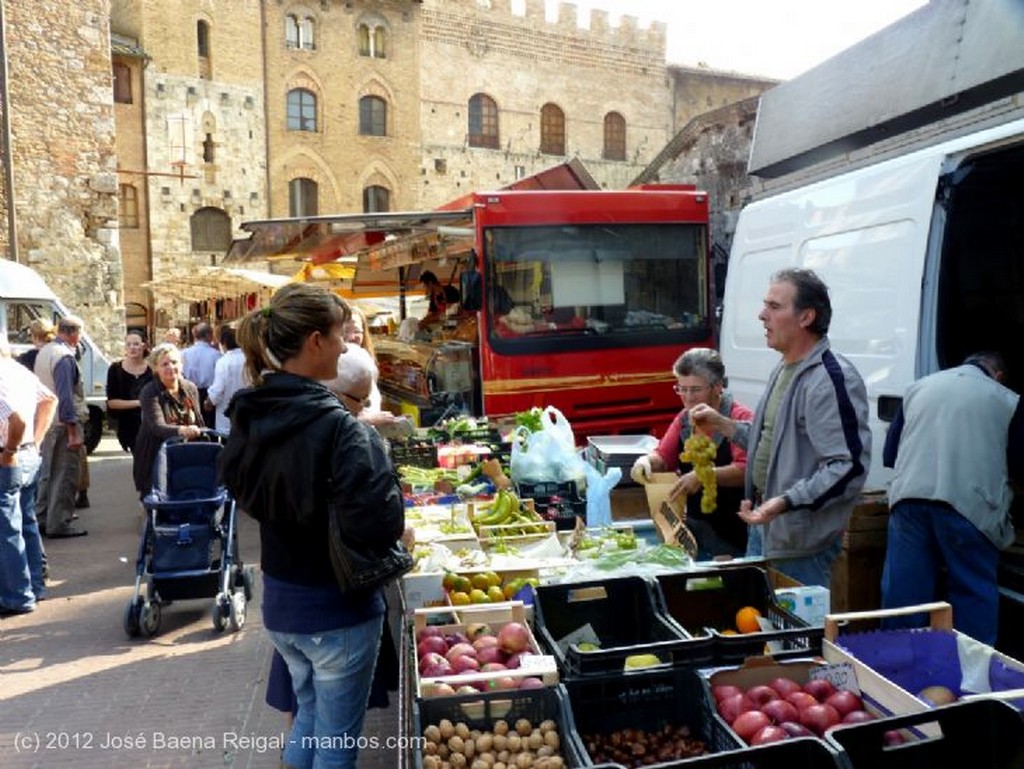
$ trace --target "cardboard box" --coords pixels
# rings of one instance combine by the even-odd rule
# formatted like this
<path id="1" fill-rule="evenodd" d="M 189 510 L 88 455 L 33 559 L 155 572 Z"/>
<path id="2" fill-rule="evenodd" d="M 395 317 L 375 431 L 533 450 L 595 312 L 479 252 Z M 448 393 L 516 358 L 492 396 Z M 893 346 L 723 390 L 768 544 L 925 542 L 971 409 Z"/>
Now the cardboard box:
<path id="1" fill-rule="evenodd" d="M 830 590 L 821 586 L 778 587 L 775 591 L 776 599 L 781 606 L 813 626 L 823 626 L 825 617 L 830 612 Z"/>
<path id="2" fill-rule="evenodd" d="M 653 473 L 649 482 L 643 487 L 646 494 L 647 504 L 649 514 L 653 518 L 656 512 L 660 510 L 662 502 L 666 502 L 671 489 L 679 479 L 675 473 Z M 680 498 L 668 504 L 678 516 L 685 517 L 685 499 Z"/>
<path id="3" fill-rule="evenodd" d="M 405 574 L 402 578 L 401 587 L 407 609 L 412 610 L 426 607 L 443 606 L 447 603 L 446 593 L 443 587 L 443 572 L 438 572 Z"/>

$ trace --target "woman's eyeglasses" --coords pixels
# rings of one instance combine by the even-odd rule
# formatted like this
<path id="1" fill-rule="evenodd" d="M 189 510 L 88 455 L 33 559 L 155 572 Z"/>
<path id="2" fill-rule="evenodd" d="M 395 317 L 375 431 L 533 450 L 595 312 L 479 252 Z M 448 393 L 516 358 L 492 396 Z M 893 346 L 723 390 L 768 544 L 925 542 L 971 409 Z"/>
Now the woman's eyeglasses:
<path id="1" fill-rule="evenodd" d="M 340 393 L 341 397 L 350 401 L 353 403 L 358 405 L 362 408 L 367 408 L 371 406 L 371 401 L 369 397 L 365 398 L 359 398 L 348 393 Z"/>
<path id="2" fill-rule="evenodd" d="M 673 386 L 673 391 L 679 395 L 684 395 L 688 394 L 693 395 L 697 395 L 708 389 L 708 385 L 696 386 L 691 386 L 687 387 L 677 384 Z"/>

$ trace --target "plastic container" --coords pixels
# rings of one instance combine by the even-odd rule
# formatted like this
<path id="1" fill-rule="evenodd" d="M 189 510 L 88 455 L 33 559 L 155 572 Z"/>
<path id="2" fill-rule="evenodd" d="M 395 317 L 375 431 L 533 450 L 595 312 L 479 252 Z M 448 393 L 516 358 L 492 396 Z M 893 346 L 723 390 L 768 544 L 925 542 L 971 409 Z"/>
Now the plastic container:
<path id="1" fill-rule="evenodd" d="M 535 632 L 542 645 L 555 657 L 564 678 L 620 673 L 624 671 L 627 658 L 636 655 L 655 655 L 663 665 L 688 665 L 705 664 L 712 659 L 712 639 L 708 636 L 694 639 L 656 610 L 647 581 L 635 576 L 603 580 L 539 586 L 535 588 L 534 613 Z M 579 647 L 580 642 L 593 642 L 597 648 L 588 651 Z"/>
<path id="2" fill-rule="evenodd" d="M 1024 724 L 1019 713 L 1006 703 L 991 699 L 980 699 L 967 702 L 956 703 L 929 711 L 901 715 L 832 730 L 827 735 L 827 742 L 842 750 L 849 769 L 995 769 L 1018 769 L 1024 765 Z M 929 724 L 936 725 L 942 734 L 921 740 L 914 740 L 893 746 L 886 746 L 886 733 L 895 730 L 919 729 Z"/>
<path id="3" fill-rule="evenodd" d="M 685 767 L 685 769 L 846 769 L 836 749 L 815 738 L 804 737 L 735 751 L 722 752 L 695 758 L 656 764 L 659 769 L 673 769 L 673 767 Z"/>
<path id="4" fill-rule="evenodd" d="M 588 765 L 583 758 L 582 749 L 564 688 L 559 686 L 552 688 L 482 694 L 478 697 L 454 697 L 419 700 L 413 704 L 413 718 L 414 736 L 421 737 L 425 728 L 430 725 L 436 725 L 444 718 L 455 724 L 463 722 L 472 730 L 490 731 L 497 720 L 504 719 L 512 726 L 518 718 L 527 718 L 534 726 L 547 719 L 556 721 L 560 742 L 560 752 L 567 767 L 579 767 Z M 416 769 L 423 767 L 423 754 L 417 750 L 413 752 Z"/>
<path id="5" fill-rule="evenodd" d="M 438 467 L 438 461 L 437 446 L 432 443 L 410 443 L 406 444 L 395 442 L 391 443 L 391 456 L 392 462 L 395 467 L 406 465 L 430 469 Z"/>
<path id="6" fill-rule="evenodd" d="M 652 584 L 655 606 L 690 636 L 709 634 L 713 638 L 715 661 L 721 664 L 738 664 L 748 657 L 770 653 L 776 659 L 805 657 L 821 653 L 822 627 L 812 627 L 777 603 L 766 572 L 756 566 L 735 566 L 702 571 L 682 572 L 655 576 Z M 720 631 L 734 627 L 736 613 L 745 606 L 755 607 L 777 629 L 750 633 L 727 635 Z"/>
<path id="7" fill-rule="evenodd" d="M 569 530 L 575 528 L 577 517 L 586 524 L 587 502 L 580 494 L 578 485 L 574 480 L 565 482 L 539 482 L 535 483 L 521 482 L 517 484 L 517 494 L 522 499 L 532 499 L 538 513 L 548 520 L 554 521 L 558 530 Z"/>
<path id="8" fill-rule="evenodd" d="M 663 730 L 667 727 L 689 727 L 690 739 L 701 741 L 708 752 L 733 751 L 744 747 L 717 720 L 704 720 L 701 708 L 701 694 L 695 671 L 688 668 L 665 669 L 571 680 L 564 682 L 585 758 L 590 762 L 611 761 L 630 767 L 635 764 L 624 757 L 601 754 L 597 739 L 625 729 L 642 730 L 649 733 Z M 670 760 L 666 756 L 657 762 Z"/>

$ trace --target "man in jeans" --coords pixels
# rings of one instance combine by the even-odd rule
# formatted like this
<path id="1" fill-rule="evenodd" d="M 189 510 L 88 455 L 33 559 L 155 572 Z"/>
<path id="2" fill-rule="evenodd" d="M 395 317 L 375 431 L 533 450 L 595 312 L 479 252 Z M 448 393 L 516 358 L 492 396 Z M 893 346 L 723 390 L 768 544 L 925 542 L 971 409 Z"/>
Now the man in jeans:
<path id="1" fill-rule="evenodd" d="M 48 538 L 84 537 L 88 532 L 73 525 L 83 454 L 84 424 L 88 417 L 81 376 L 76 359 L 76 352 L 84 325 L 80 318 L 70 315 L 59 319 L 56 338 L 41 349 L 35 363 L 35 373 L 45 386 L 58 396 L 57 418 L 46 434 L 42 446 L 42 467 L 40 471 L 38 498 L 39 525 Z"/>
<path id="2" fill-rule="evenodd" d="M 748 451 L 745 488 L 748 496 L 741 504 L 739 516 L 750 525 L 747 555 L 767 557 L 779 571 L 806 585 L 830 586 L 831 566 L 840 550 L 842 535 L 868 472 L 870 451 L 867 396 L 864 381 L 851 363 L 831 350 L 828 334 L 832 311 L 827 286 L 809 269 L 785 269 L 772 276 L 759 318 L 765 326 L 767 344 L 783 356 L 770 377 L 751 422 L 730 420 L 703 403 L 690 410 L 695 424 L 710 426 Z"/>
<path id="3" fill-rule="evenodd" d="M 44 598 L 43 549 L 35 513 L 35 500 L 40 460 L 37 448 L 54 417 L 58 400 L 32 373 L 12 359 L 6 344 L 0 343 L 0 464 L 0 615 L 25 613 L 33 610 L 37 600 Z"/>

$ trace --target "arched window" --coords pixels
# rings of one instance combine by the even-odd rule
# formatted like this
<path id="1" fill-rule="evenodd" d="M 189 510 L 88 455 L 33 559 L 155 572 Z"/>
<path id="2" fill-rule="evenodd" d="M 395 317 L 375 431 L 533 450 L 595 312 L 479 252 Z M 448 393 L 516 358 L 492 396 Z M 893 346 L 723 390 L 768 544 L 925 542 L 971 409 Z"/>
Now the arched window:
<path id="1" fill-rule="evenodd" d="M 563 111 L 555 104 L 549 103 L 543 106 L 541 112 L 541 133 L 540 152 L 545 154 L 560 155 L 565 155 L 565 119 Z"/>
<path id="2" fill-rule="evenodd" d="M 139 227 L 139 208 L 137 190 L 135 186 L 130 184 L 119 184 L 119 226 L 124 229 L 135 229 Z"/>
<path id="3" fill-rule="evenodd" d="M 312 17 L 301 17 L 295 14 L 288 14 L 285 18 L 285 39 L 287 47 L 294 49 L 315 50 L 315 45 L 314 41 L 315 21 Z"/>
<path id="4" fill-rule="evenodd" d="M 471 97 L 468 107 L 468 140 L 469 146 L 495 149 L 499 148 L 499 134 L 498 111 L 495 101 L 486 94 L 478 93 Z"/>
<path id="5" fill-rule="evenodd" d="M 358 28 L 359 48 L 359 54 L 366 57 L 381 58 L 386 58 L 386 49 L 385 45 L 386 37 L 386 31 L 383 25 L 379 24 L 372 25 L 365 23 L 361 23 Z"/>
<path id="6" fill-rule="evenodd" d="M 376 185 L 371 185 L 363 189 L 363 213 L 369 213 L 386 212 L 390 210 L 390 193 L 388 189 L 384 187 Z"/>
<path id="7" fill-rule="evenodd" d="M 387 104 L 384 99 L 374 96 L 365 96 L 360 99 L 359 106 L 360 123 L 359 128 L 360 135 L 379 136 L 386 136 L 387 122 Z"/>
<path id="8" fill-rule="evenodd" d="M 287 129 L 293 131 L 306 131 L 313 132 L 317 131 L 317 104 L 316 95 L 307 89 L 297 88 L 287 92 Z"/>
<path id="9" fill-rule="evenodd" d="M 198 209 L 190 218 L 192 246 L 192 251 L 211 251 L 226 252 L 231 244 L 231 219 L 222 209 L 211 207 Z"/>
<path id="10" fill-rule="evenodd" d="M 306 216 L 316 216 L 318 212 L 318 184 L 311 179 L 301 177 L 293 179 L 289 182 L 289 216 L 293 217 Z"/>
<path id="11" fill-rule="evenodd" d="M 197 52 L 199 68 L 199 77 L 205 79 L 210 79 L 212 70 L 211 61 L 210 25 L 205 20 L 199 20 L 196 27 L 197 41 Z"/>
<path id="12" fill-rule="evenodd" d="M 604 122 L 604 146 L 603 157 L 607 160 L 626 160 L 626 123 L 624 117 L 616 112 L 610 112 L 605 115 Z"/>

